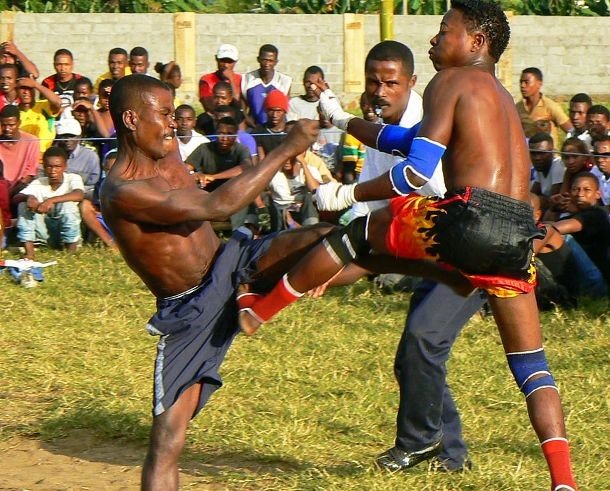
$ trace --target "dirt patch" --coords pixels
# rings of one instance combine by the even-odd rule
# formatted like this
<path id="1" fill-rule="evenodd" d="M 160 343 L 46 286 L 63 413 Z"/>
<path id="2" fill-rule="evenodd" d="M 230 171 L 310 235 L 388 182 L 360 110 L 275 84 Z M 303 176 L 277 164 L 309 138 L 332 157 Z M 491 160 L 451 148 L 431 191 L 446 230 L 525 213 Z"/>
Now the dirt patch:
<path id="1" fill-rule="evenodd" d="M 138 446 L 128 442 L 115 442 L 101 441 L 86 430 L 72 431 L 68 437 L 55 440 L 49 443 L 31 439 L 14 439 L 0 442 L 0 491 L 23 490 L 50 491 L 85 490 L 139 490 L 140 473 L 146 450 L 145 446 Z M 181 472 L 180 477 L 181 488 L 213 490 L 227 489 L 226 485 L 210 483 L 209 477 L 197 476 L 204 469 L 194 469 L 188 472 Z"/>

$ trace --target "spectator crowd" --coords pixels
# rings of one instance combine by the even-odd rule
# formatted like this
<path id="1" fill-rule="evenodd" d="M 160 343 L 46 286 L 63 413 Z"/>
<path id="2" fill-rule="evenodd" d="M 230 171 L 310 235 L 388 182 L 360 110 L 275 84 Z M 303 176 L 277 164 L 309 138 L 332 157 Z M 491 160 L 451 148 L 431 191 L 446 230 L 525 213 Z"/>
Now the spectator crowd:
<path id="1" fill-rule="evenodd" d="M 83 243 L 98 242 L 110 248 L 116 247 L 99 209 L 99 188 L 116 157 L 115 132 L 109 110 L 109 98 L 114 82 L 131 73 L 158 77 L 170 87 L 174 95 L 176 130 L 179 154 L 200 189 L 211 191 L 260 161 L 282 141 L 294 121 L 303 118 L 320 120 L 320 138 L 308 151 L 286 162 L 260 196 L 225 222 L 215 224 L 219 233 L 247 226 L 255 236 L 314 224 L 321 220 L 344 224 L 363 210 L 346 210 L 337 214 L 320 214 L 311 195 L 320 184 L 336 180 L 348 184 L 366 178 L 380 159 L 399 157 L 383 156 L 331 124 L 319 106 L 319 97 L 312 86 L 325 77 L 322 67 L 310 66 L 303 71 L 302 88 L 294 89 L 292 78 L 276 69 L 280 58 L 276 45 L 264 44 L 258 50 L 258 69 L 240 75 L 235 69 L 240 57 L 236 46 L 221 43 L 215 54 L 216 71 L 201 75 L 197 93 L 203 112 L 179 100 L 176 91 L 181 85 L 181 68 L 173 61 L 151 65 L 148 50 L 139 46 L 128 51 L 117 47 L 108 51 L 108 71 L 92 79 L 75 71 L 73 54 L 67 49 L 57 49 L 53 59 L 55 73 L 41 79 L 36 65 L 10 41 L 0 43 L 0 242 L 4 250 L 11 243 L 23 248 L 25 258 L 33 260 L 38 244 L 74 251 Z M 531 162 L 531 202 L 535 218 L 548 230 L 537 251 L 539 306 L 575 306 L 580 296 L 607 297 L 610 278 L 610 111 L 585 93 L 574 94 L 569 101 L 567 115 L 561 105 L 543 94 L 543 74 L 536 66 L 523 69 L 520 78 L 521 99 L 516 105 L 528 143 Z M 385 113 L 388 109 L 371 102 L 379 99 L 378 91 L 391 90 L 368 82 L 360 100 L 361 117 L 371 122 L 400 124 Z M 303 93 L 291 97 L 291 89 Z"/>

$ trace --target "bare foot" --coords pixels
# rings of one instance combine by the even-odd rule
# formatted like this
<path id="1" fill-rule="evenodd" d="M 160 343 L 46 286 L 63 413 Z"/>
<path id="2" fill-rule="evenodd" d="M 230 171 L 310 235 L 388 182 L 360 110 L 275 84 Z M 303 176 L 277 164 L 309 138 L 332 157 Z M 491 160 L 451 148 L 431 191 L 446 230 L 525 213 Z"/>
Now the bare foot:
<path id="1" fill-rule="evenodd" d="M 258 329 L 262 324 L 252 311 L 250 308 L 240 309 L 238 316 L 238 320 L 240 328 L 244 334 L 250 336 L 256 333 Z"/>

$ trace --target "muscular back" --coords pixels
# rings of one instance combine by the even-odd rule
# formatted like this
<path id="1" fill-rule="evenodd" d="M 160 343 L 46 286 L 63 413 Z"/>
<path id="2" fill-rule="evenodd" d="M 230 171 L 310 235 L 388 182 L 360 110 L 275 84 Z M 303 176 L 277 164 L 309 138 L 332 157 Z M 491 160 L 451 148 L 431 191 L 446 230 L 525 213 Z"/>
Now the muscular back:
<path id="1" fill-rule="evenodd" d="M 528 200 L 529 175 L 530 162 L 524 134 L 511 96 L 495 77 L 486 70 L 473 66 L 450 68 L 439 71 L 429 84 L 424 95 L 424 117 L 419 135 L 430 138 L 447 146 L 447 150 L 443 158 L 443 170 L 448 190 L 469 186 L 475 186 L 526 201 Z"/>
<path id="2" fill-rule="evenodd" d="M 155 296 L 164 297 L 180 293 L 199 284 L 213 261 L 220 243 L 209 222 L 202 220 L 186 220 L 172 214 L 171 206 L 168 202 L 168 197 L 176 193 L 196 196 L 205 192 L 198 189 L 182 163 L 173 154 L 154 166 L 138 168 L 134 171 L 126 162 L 117 162 L 104 183 L 102 193 L 102 208 L 105 219 L 113 233 L 117 244 L 128 265 L 137 273 Z"/>

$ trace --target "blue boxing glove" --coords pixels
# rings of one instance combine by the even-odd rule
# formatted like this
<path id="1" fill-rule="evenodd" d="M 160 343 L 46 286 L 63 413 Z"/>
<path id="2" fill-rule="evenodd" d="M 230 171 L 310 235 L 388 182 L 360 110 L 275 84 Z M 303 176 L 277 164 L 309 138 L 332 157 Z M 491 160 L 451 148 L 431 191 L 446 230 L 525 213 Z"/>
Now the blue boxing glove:
<path id="1" fill-rule="evenodd" d="M 413 139 L 408 157 L 404 160 L 394 165 L 390 171 L 390 178 L 394 191 L 399 195 L 406 195 L 421 188 L 423 186 L 416 186 L 409 180 L 408 171 L 427 182 L 431 178 L 440 160 L 446 149 L 444 145 L 424 137 L 417 137 Z"/>
<path id="2" fill-rule="evenodd" d="M 412 143 L 418 132 L 420 127 L 420 123 L 416 123 L 413 127 L 409 128 L 393 125 L 384 125 L 377 137 L 376 147 L 380 152 L 406 157 L 409 155 Z"/>

